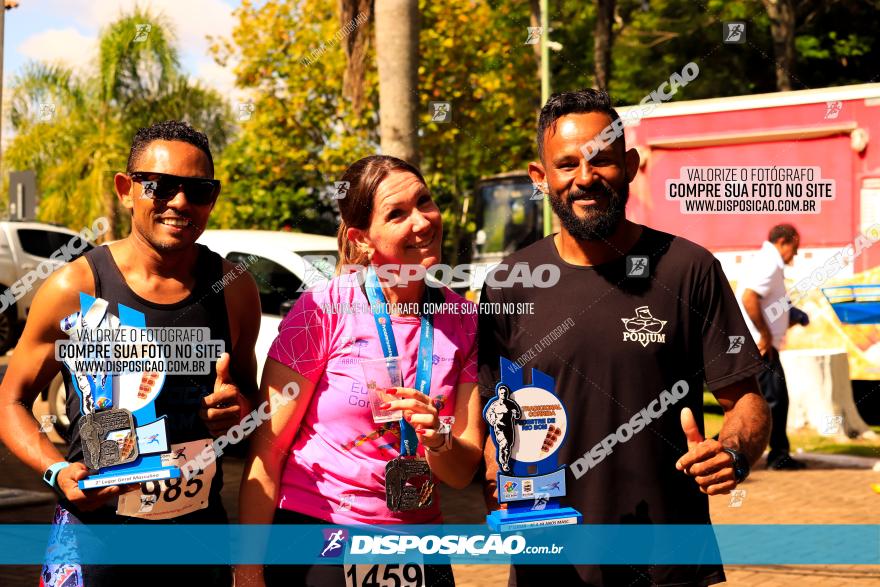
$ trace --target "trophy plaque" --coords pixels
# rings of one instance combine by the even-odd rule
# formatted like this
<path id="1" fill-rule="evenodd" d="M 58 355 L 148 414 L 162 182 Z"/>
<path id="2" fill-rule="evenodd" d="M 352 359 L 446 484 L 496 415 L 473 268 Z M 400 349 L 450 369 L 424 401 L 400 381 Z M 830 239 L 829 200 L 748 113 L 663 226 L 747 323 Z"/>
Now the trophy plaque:
<path id="1" fill-rule="evenodd" d="M 583 516 L 575 509 L 561 506 L 558 500 L 566 494 L 566 466 L 558 464 L 557 453 L 565 440 L 567 429 L 566 410 L 554 392 L 555 385 L 554 378 L 533 368 L 531 385 L 523 383 L 523 370 L 510 361 L 501 357 L 501 380 L 496 386 L 496 394 L 487 404 L 483 412 L 496 448 L 498 502 L 508 507 L 489 513 L 487 523 L 493 531 L 506 531 L 545 526 L 579 524 Z"/>

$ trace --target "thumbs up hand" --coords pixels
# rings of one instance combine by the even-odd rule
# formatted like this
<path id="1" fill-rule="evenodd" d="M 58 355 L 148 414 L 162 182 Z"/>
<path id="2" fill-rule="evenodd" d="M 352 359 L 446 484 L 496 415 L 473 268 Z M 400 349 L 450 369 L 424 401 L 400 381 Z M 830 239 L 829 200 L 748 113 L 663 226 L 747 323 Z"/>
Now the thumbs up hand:
<path id="1" fill-rule="evenodd" d="M 199 416 L 205 423 L 212 436 L 216 437 L 226 433 L 231 426 L 238 424 L 249 411 L 249 403 L 246 397 L 241 394 L 230 373 L 230 357 L 229 353 L 224 353 L 216 363 L 216 377 L 213 392 L 202 398 Z"/>
<path id="2" fill-rule="evenodd" d="M 733 458 L 729 453 L 725 452 L 720 442 L 714 439 L 704 440 L 700 432 L 692 411 L 688 407 L 681 410 L 681 423 L 689 451 L 677 461 L 676 468 L 685 474 L 694 478 L 702 493 L 712 495 L 729 493 L 736 485 Z"/>

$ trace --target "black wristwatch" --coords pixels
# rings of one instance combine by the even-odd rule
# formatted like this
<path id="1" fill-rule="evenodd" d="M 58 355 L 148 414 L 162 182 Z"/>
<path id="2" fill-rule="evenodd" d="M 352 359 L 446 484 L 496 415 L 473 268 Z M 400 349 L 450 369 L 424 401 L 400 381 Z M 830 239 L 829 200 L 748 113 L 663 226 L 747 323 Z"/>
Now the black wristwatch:
<path id="1" fill-rule="evenodd" d="M 750 467 L 745 455 L 731 448 L 724 447 L 723 450 L 729 454 L 733 459 L 733 466 L 735 474 L 735 479 L 736 483 L 740 483 L 748 477 L 750 471 Z"/>

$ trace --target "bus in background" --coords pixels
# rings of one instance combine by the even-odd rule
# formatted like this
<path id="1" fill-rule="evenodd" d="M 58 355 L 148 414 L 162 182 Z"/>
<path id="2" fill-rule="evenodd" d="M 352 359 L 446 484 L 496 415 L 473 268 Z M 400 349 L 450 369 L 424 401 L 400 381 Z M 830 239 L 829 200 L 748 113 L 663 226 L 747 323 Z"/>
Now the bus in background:
<path id="1" fill-rule="evenodd" d="M 482 288 L 486 273 L 507 255 L 535 242 L 543 237 L 543 194 L 535 194 L 532 181 L 525 171 L 514 171 L 483 178 L 477 184 L 475 191 L 475 213 L 477 229 L 472 244 L 472 268 L 469 282 L 462 287 L 467 298 L 476 301 Z"/>

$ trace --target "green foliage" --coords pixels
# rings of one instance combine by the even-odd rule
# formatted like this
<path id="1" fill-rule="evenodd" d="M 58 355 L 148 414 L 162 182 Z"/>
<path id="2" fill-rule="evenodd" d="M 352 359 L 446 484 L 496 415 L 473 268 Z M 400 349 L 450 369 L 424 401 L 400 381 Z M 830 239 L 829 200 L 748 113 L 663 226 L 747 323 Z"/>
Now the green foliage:
<path id="1" fill-rule="evenodd" d="M 648 10 L 643 10 L 641 1 L 629 0 L 621 3 L 623 17 L 613 54 L 613 74 L 610 90 L 616 104 L 636 104 L 689 62 L 695 62 L 700 70 L 699 76 L 674 96 L 672 100 L 688 100 L 755 93 L 775 90 L 775 76 L 771 61 L 773 53 L 769 32 L 769 22 L 760 3 L 734 3 L 711 1 L 706 4 L 683 2 L 675 0 L 651 0 Z M 747 22 L 747 45 L 722 44 L 722 21 L 739 20 Z"/>
<path id="2" fill-rule="evenodd" d="M 258 3 L 246 1 L 237 12 L 239 21 L 230 43 L 218 42 L 214 49 L 221 63 L 236 58 L 238 83 L 254 93 L 254 113 L 242 126 L 238 139 L 225 151 L 220 171 L 228 186 L 213 218 L 219 226 L 285 228 L 311 232 L 332 232 L 336 219 L 327 196 L 334 180 L 356 159 L 378 151 L 378 88 L 374 50 L 369 50 L 365 80 L 365 107 L 358 116 L 341 96 L 345 57 L 336 33 L 342 26 L 338 19 L 337 3 L 330 0 L 306 0 L 296 3 L 270 1 Z M 525 167 L 533 152 L 533 123 L 540 98 L 534 49 L 527 44 L 528 9 L 509 3 L 494 9 L 484 2 L 442 3 L 422 2 L 419 80 L 422 169 L 444 213 L 447 251 L 456 250 L 463 200 L 481 175 Z M 432 100 L 452 102 L 452 123 L 430 122 L 429 104 Z"/>
<path id="3" fill-rule="evenodd" d="M 344 62 L 338 4 L 333 0 L 245 1 L 237 12 L 238 24 L 230 41 L 219 40 L 214 49 L 219 62 L 236 61 L 238 85 L 252 91 L 255 110 L 219 164 L 226 187 L 213 219 L 220 226 L 333 232 L 336 216 L 327 192 L 348 163 L 378 150 L 378 88 L 374 51 L 368 52 L 364 109 L 357 115 L 342 97 Z M 528 2 L 492 1 L 432 2 L 422 0 L 419 79 L 421 168 L 444 214 L 446 259 L 452 262 L 465 253 L 474 230 L 472 191 L 478 178 L 505 171 L 522 170 L 535 155 L 534 124 L 540 104 L 539 62 L 533 46 L 525 44 L 531 17 Z M 692 60 L 700 66 L 700 76 L 675 96 L 676 101 L 774 91 L 773 47 L 766 13 L 761 3 L 730 3 L 719 0 L 697 3 L 674 0 L 619 0 L 615 22 L 611 92 L 616 104 L 636 103 Z M 560 52 L 551 52 L 552 88 L 559 90 L 592 86 L 595 5 L 577 0 L 550 0 L 550 39 L 563 45 Z M 826 58 L 867 56 L 873 38 L 864 33 L 843 35 L 843 22 L 820 38 L 797 37 L 806 61 L 824 50 Z M 822 25 L 821 16 L 844 10 L 836 4 L 799 3 L 799 20 L 807 31 Z M 722 22 L 726 20 L 743 20 L 748 22 L 747 45 L 722 45 Z M 448 124 L 430 121 L 430 101 L 450 101 L 453 119 Z M 374 35 L 372 23 L 366 23 L 366 34 Z"/>
<path id="4" fill-rule="evenodd" d="M 795 40 L 798 63 L 795 74 L 797 79 L 796 89 L 844 85 L 877 81 L 877 64 L 880 60 L 880 46 L 876 41 L 876 29 L 880 4 L 877 0 L 844 0 L 836 2 L 811 2 L 797 3 L 797 27 Z"/>
<path id="5" fill-rule="evenodd" d="M 64 224 L 76 230 L 92 224 L 98 216 L 108 216 L 113 222 L 113 237 L 127 232 L 128 218 L 117 202 L 113 181 L 116 172 L 124 171 L 132 137 L 138 128 L 167 119 L 185 120 L 207 134 L 214 149 L 220 149 L 230 139 L 229 107 L 217 93 L 187 80 L 180 71 L 172 30 L 162 19 L 141 11 L 135 11 L 113 23 L 100 34 L 98 59 L 94 72 L 74 72 L 56 64 L 32 63 L 12 82 L 10 120 L 15 136 L 4 155 L 5 169 L 35 169 L 41 196 L 38 215 L 41 220 Z M 147 36 L 138 37 L 138 24 L 150 26 Z"/>
<path id="6" fill-rule="evenodd" d="M 477 229 L 472 219 L 473 201 L 469 205 L 470 218 L 463 226 L 461 221 L 465 198 L 473 198 L 473 186 L 480 177 L 508 171 L 524 170 L 535 155 L 534 127 L 540 103 L 540 84 L 537 61 L 533 46 L 524 44 L 528 36 L 529 16 L 528 3 L 499 3 L 494 8 L 483 2 L 424 2 L 420 4 L 423 26 L 420 38 L 419 86 L 422 108 L 420 115 L 422 163 L 423 170 L 444 215 L 445 251 L 450 262 L 456 262 L 460 253 L 468 248 L 470 235 Z M 429 107 L 431 101 L 451 101 L 452 120 L 448 123 L 431 122 Z"/>
<path id="7" fill-rule="evenodd" d="M 296 3 L 272 1 L 256 3 L 245 0 L 236 12 L 239 20 L 230 41 L 219 40 L 213 47 L 220 63 L 235 58 L 237 84 L 252 90 L 253 110 L 248 120 L 241 121 L 240 132 L 219 162 L 218 171 L 226 186 L 212 218 L 213 225 L 224 227 L 278 229 L 330 233 L 335 229 L 335 215 L 330 195 L 333 184 L 348 164 L 375 151 L 377 144 L 377 80 L 374 67 L 366 72 L 365 108 L 358 116 L 341 96 L 345 57 L 337 35 L 340 28 L 336 2 L 331 0 L 306 0 Z"/>

